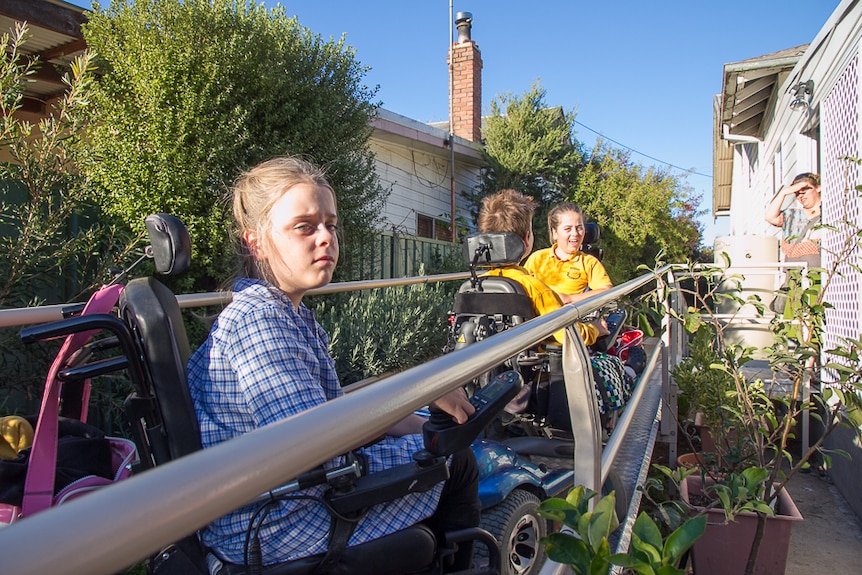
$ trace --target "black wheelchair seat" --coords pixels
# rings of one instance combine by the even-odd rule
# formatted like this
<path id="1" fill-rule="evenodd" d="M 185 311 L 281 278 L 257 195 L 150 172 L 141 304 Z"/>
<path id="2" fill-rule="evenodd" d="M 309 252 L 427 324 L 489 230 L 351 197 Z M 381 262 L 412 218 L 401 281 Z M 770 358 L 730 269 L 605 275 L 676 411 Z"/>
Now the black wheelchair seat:
<path id="1" fill-rule="evenodd" d="M 138 278 L 129 282 L 120 297 L 120 316 L 128 327 L 136 347 L 134 362 L 142 373 L 125 405 L 142 460 L 139 471 L 168 462 L 201 449 L 200 432 L 186 377 L 190 349 L 179 305 L 175 296 L 164 284 L 152 278 Z M 194 533 L 150 558 L 149 572 L 168 575 L 194 573 L 293 575 L 338 575 L 430 573 L 444 573 L 446 555 L 453 553 L 458 542 L 479 541 L 496 550 L 496 541 L 486 531 L 475 529 L 444 533 L 445 540 L 440 542 L 426 525 L 420 523 L 411 527 L 362 544 L 341 549 L 332 557 L 317 555 L 269 566 L 228 564 L 203 547 Z M 428 489 L 448 477 L 445 455 L 400 466 L 358 478 L 348 491 L 332 497 L 329 502 L 337 512 L 344 515 L 399 496 L 404 492 Z M 190 243 L 185 226 L 175 218 L 166 216 L 147 223 L 151 236 L 158 237 L 153 246 L 161 255 L 160 273 L 177 274 L 189 266 Z M 493 554 L 497 561 L 491 565 L 499 565 L 499 555 Z M 320 568 L 324 559 L 327 563 L 326 570 Z"/>

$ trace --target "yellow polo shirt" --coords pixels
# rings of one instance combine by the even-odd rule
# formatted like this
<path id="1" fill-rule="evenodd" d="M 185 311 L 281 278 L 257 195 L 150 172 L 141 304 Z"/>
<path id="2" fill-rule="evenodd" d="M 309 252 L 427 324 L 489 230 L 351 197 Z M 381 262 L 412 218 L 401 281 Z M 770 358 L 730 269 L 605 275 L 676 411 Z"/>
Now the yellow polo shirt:
<path id="1" fill-rule="evenodd" d="M 579 251 L 565 260 L 560 260 L 555 253 L 555 246 L 531 253 L 524 266 L 531 274 L 546 284 L 559 294 L 573 295 L 585 292 L 587 288 L 598 289 L 612 287 L 613 284 L 601 262 L 595 257 Z"/>
<path id="2" fill-rule="evenodd" d="M 496 276 L 510 278 L 523 286 L 528 296 L 533 303 L 537 316 L 549 313 L 560 309 L 563 305 L 557 293 L 542 281 L 534 277 L 523 267 L 515 265 L 511 265 L 491 270 L 482 276 Z M 575 325 L 586 345 L 591 345 L 598 339 L 598 330 L 595 326 L 578 322 Z M 563 344 L 564 330 L 553 333 L 554 338 L 558 343 Z"/>

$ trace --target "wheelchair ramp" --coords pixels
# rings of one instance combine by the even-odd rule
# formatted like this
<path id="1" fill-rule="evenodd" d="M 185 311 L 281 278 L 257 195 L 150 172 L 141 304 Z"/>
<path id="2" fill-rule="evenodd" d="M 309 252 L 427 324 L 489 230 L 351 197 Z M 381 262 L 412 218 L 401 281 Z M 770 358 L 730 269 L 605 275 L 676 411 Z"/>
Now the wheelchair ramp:
<path id="1" fill-rule="evenodd" d="M 639 385 L 645 385 L 643 396 L 637 407 L 624 441 L 611 468 L 624 486 L 629 505 L 627 517 L 621 520 L 621 527 L 609 540 L 611 548 L 614 552 L 623 552 L 628 549 L 633 525 L 639 511 L 642 495 L 638 488 L 644 485 L 648 473 L 661 416 L 662 379 L 661 362 L 659 361 L 647 380 L 640 380 Z M 651 338 L 643 343 L 647 355 L 651 356 L 658 342 L 655 338 Z"/>

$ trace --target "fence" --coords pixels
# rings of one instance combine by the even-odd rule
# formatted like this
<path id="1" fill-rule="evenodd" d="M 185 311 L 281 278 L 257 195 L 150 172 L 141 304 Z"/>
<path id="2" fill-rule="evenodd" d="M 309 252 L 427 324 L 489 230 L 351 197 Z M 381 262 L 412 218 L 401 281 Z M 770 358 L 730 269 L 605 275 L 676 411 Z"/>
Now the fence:
<path id="1" fill-rule="evenodd" d="M 406 235 L 393 232 L 380 232 L 362 246 L 359 252 L 361 261 L 355 263 L 359 277 L 370 279 L 384 279 L 416 276 L 422 268 L 426 274 L 433 274 L 447 268 L 447 263 L 454 260 L 461 264 L 461 244 Z"/>

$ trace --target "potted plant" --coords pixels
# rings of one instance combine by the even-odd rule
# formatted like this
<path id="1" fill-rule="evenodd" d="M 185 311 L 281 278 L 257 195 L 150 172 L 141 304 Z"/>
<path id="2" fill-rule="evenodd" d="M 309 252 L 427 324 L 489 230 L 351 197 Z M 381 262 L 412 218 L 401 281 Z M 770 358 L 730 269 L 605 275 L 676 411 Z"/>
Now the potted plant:
<path id="1" fill-rule="evenodd" d="M 695 431 L 694 436 L 686 432 L 687 425 L 680 426 L 682 434 L 692 452 L 692 458 L 702 459 L 709 454 L 714 457 L 716 452 L 715 440 L 711 430 L 716 429 L 726 430 L 730 424 L 728 415 L 722 407 L 726 401 L 727 394 L 734 390 L 734 382 L 732 377 L 724 371 L 712 369 L 711 366 L 721 362 L 721 357 L 715 348 L 716 336 L 713 326 L 709 324 L 697 323 L 689 338 L 688 355 L 672 368 L 670 373 L 679 389 L 679 403 L 682 422 L 690 422 Z"/>
<path id="2" fill-rule="evenodd" d="M 693 559 L 694 570 L 699 575 L 736 574 L 746 572 L 749 555 L 738 551 L 751 548 L 757 532 L 760 513 L 768 518 L 764 525 L 753 573 L 771 574 L 784 573 L 793 523 L 803 519 L 786 489 L 778 492 L 775 507 L 766 504 L 765 481 L 768 477 L 767 470 L 753 467 L 738 473 L 733 473 L 719 483 L 701 474 L 690 475 L 681 484 L 680 495 L 700 516 L 709 517 L 705 537 L 695 544 Z M 709 507 L 716 497 L 721 504 L 717 507 Z"/>
<path id="3" fill-rule="evenodd" d="M 747 379 L 743 366 L 752 359 L 754 349 L 731 343 L 723 336 L 728 322 L 716 313 L 714 303 L 731 297 L 741 304 L 752 304 L 762 315 L 765 307 L 756 295 L 744 299 L 717 287 L 729 279 L 720 266 L 688 266 L 684 273 L 695 277 L 720 278 L 703 289 L 695 289 L 683 294 L 688 302 L 686 309 L 672 314 L 690 335 L 689 367 L 697 365 L 697 370 L 674 369 L 673 374 L 679 385 L 689 389 L 690 410 L 702 412 L 720 423 L 722 434 L 715 447 L 717 456 L 699 466 L 700 473 L 677 475 L 683 495 L 703 494 L 710 498 L 691 506 L 698 514 L 713 509 L 724 515 L 723 526 L 735 527 L 746 513 L 755 519 L 746 542 L 749 551 L 743 565 L 746 575 L 769 572 L 757 560 L 763 550 L 778 546 L 769 539 L 767 523 L 795 508 L 786 493 L 785 486 L 800 471 L 809 467 L 812 456 L 819 455 L 828 467 L 831 455 L 823 449 L 824 440 L 841 424 L 859 432 L 862 418 L 862 375 L 859 371 L 859 353 L 862 341 L 848 338 L 823 351 L 820 334 L 829 284 L 845 265 L 855 265 L 862 234 L 848 216 L 832 232 L 841 233 L 844 243 L 832 256 L 830 267 L 807 270 L 808 287 L 789 294 L 793 316 L 775 317 L 769 325 L 776 343 L 767 350 L 770 367 L 789 382 L 785 394 L 771 395 L 762 381 Z M 821 421 L 821 433 L 799 457 L 794 458 L 789 450 L 797 425 L 804 414 Z M 805 382 L 811 377 L 828 383 L 807 397 L 802 394 Z M 716 538 L 709 532 L 694 546 L 695 569 L 700 575 L 705 568 L 698 569 L 699 547 Z M 710 404 L 711 393 L 721 393 L 719 405 Z M 827 361 L 817 369 L 822 350 Z M 726 267 L 730 267 L 729 257 L 724 253 Z M 862 191 L 848 188 L 846 194 Z"/>

